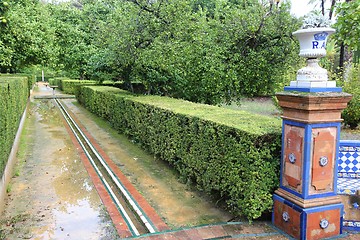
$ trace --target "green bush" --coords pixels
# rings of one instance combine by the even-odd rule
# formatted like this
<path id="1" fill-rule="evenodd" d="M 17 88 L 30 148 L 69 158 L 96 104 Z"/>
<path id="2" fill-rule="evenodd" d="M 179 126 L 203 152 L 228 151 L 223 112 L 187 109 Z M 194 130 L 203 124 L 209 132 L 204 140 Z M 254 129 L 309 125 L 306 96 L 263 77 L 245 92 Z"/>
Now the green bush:
<path id="1" fill-rule="evenodd" d="M 29 95 L 29 91 L 28 80 L 26 77 L 17 77 L 9 75 L 1 75 L 0 78 L 0 176 L 2 176 L 5 167 L 7 162 L 18 127 L 20 120 L 26 106 L 27 100 Z"/>
<path id="2" fill-rule="evenodd" d="M 157 157 L 168 162 L 178 171 L 183 179 L 189 182 L 194 182 L 199 189 L 225 199 L 231 211 L 235 214 L 245 216 L 249 219 L 254 219 L 260 217 L 262 213 L 269 211 L 272 206 L 272 192 L 278 185 L 281 142 L 281 123 L 279 119 L 256 115 L 243 111 L 238 111 L 159 96 L 143 96 L 133 95 L 126 91 L 110 87 L 100 86 L 87 86 L 81 88 L 77 96 L 79 102 L 92 112 L 109 121 L 115 129 L 125 134 Z"/>
<path id="3" fill-rule="evenodd" d="M 64 93 L 69 94 L 75 94 L 79 85 L 94 85 L 98 83 L 96 81 L 88 80 L 78 80 L 62 79 L 64 80 L 60 80 L 59 89 L 63 91 Z"/>
<path id="4" fill-rule="evenodd" d="M 50 78 L 49 80 L 49 84 L 55 86 L 59 86 L 60 88 L 61 84 L 61 81 L 64 80 L 70 80 L 69 78 L 65 77 L 53 77 L 55 78 Z"/>
<path id="5" fill-rule="evenodd" d="M 58 86 L 60 90 L 67 94 L 75 94 L 79 85 L 93 85 L 97 84 L 97 82 L 92 80 L 77 80 L 71 79 L 64 77 L 55 77 L 57 78 L 53 78 L 49 79 L 49 84 L 52 85 Z"/>
<path id="6" fill-rule="evenodd" d="M 342 116 L 343 119 L 345 124 L 350 126 L 350 128 L 355 129 L 358 125 L 360 122 L 360 68 L 360 64 L 358 64 L 353 66 L 349 72 L 348 79 L 344 82 L 343 87 L 344 91 L 353 95 L 353 97 L 349 103 L 346 109 L 343 111 Z"/>

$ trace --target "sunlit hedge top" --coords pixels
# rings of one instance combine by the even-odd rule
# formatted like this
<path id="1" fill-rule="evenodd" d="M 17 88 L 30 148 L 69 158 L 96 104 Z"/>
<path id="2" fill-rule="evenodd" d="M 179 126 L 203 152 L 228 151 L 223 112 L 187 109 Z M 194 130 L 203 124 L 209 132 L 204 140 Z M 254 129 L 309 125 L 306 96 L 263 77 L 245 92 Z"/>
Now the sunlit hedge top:
<path id="1" fill-rule="evenodd" d="M 214 122 L 246 131 L 252 134 L 259 135 L 267 134 L 273 132 L 278 133 L 281 125 L 281 119 L 259 115 L 240 110 L 234 110 L 205 104 L 193 103 L 188 101 L 158 96 L 151 96 L 133 95 L 126 91 L 110 87 L 94 87 L 88 86 L 97 91 L 110 92 L 125 95 L 129 98 L 145 104 L 149 104 L 163 109 L 170 110 L 175 113 L 193 116 Z"/>

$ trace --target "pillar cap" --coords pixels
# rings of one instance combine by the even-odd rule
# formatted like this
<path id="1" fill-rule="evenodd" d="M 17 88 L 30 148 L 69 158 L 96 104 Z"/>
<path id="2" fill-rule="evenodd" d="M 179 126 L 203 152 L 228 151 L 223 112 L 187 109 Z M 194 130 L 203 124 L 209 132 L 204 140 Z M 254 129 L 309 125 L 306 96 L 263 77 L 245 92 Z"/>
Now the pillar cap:
<path id="1" fill-rule="evenodd" d="M 281 92 L 276 94 L 280 106 L 283 110 L 283 118 L 302 122 L 314 123 L 321 122 L 338 122 L 342 121 L 341 116 L 341 111 L 347 107 L 347 103 L 352 99 L 352 95 L 344 92 L 292 92 L 288 91 L 286 92 Z"/>

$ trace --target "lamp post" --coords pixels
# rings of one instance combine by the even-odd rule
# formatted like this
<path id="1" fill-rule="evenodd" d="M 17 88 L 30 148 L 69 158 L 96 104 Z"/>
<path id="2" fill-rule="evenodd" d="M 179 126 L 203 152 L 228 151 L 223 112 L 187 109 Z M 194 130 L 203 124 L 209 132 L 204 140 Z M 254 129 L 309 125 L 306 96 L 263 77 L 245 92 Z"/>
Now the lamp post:
<path id="1" fill-rule="evenodd" d="M 327 71 L 318 65 L 318 58 L 326 55 L 326 38 L 336 30 L 325 27 L 298 30 L 292 34 L 300 40 L 300 56 L 307 58 L 307 66 L 298 71 L 296 81 L 292 81 L 289 86 L 285 87 L 284 91 L 276 95 L 283 110 L 281 171 L 280 172 L 280 187 L 274 193 L 273 224 L 296 239 L 319 239 L 336 236 L 342 233 L 342 225 L 343 205 L 336 192 L 337 162 L 341 121 L 341 112 L 346 106 L 352 95 L 343 92 L 333 81 L 328 81 Z"/>

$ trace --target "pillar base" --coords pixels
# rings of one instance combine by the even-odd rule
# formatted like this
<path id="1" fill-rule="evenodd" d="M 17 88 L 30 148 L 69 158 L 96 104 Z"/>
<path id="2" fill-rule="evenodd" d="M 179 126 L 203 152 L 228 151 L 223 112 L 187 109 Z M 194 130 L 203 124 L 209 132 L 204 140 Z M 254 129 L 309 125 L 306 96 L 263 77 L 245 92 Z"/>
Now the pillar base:
<path id="1" fill-rule="evenodd" d="M 333 237 L 342 234 L 342 226 L 343 204 L 335 204 L 325 205 L 320 207 L 302 208 L 291 202 L 275 194 L 274 196 L 273 225 L 296 239 L 307 240 L 313 240 Z"/>

